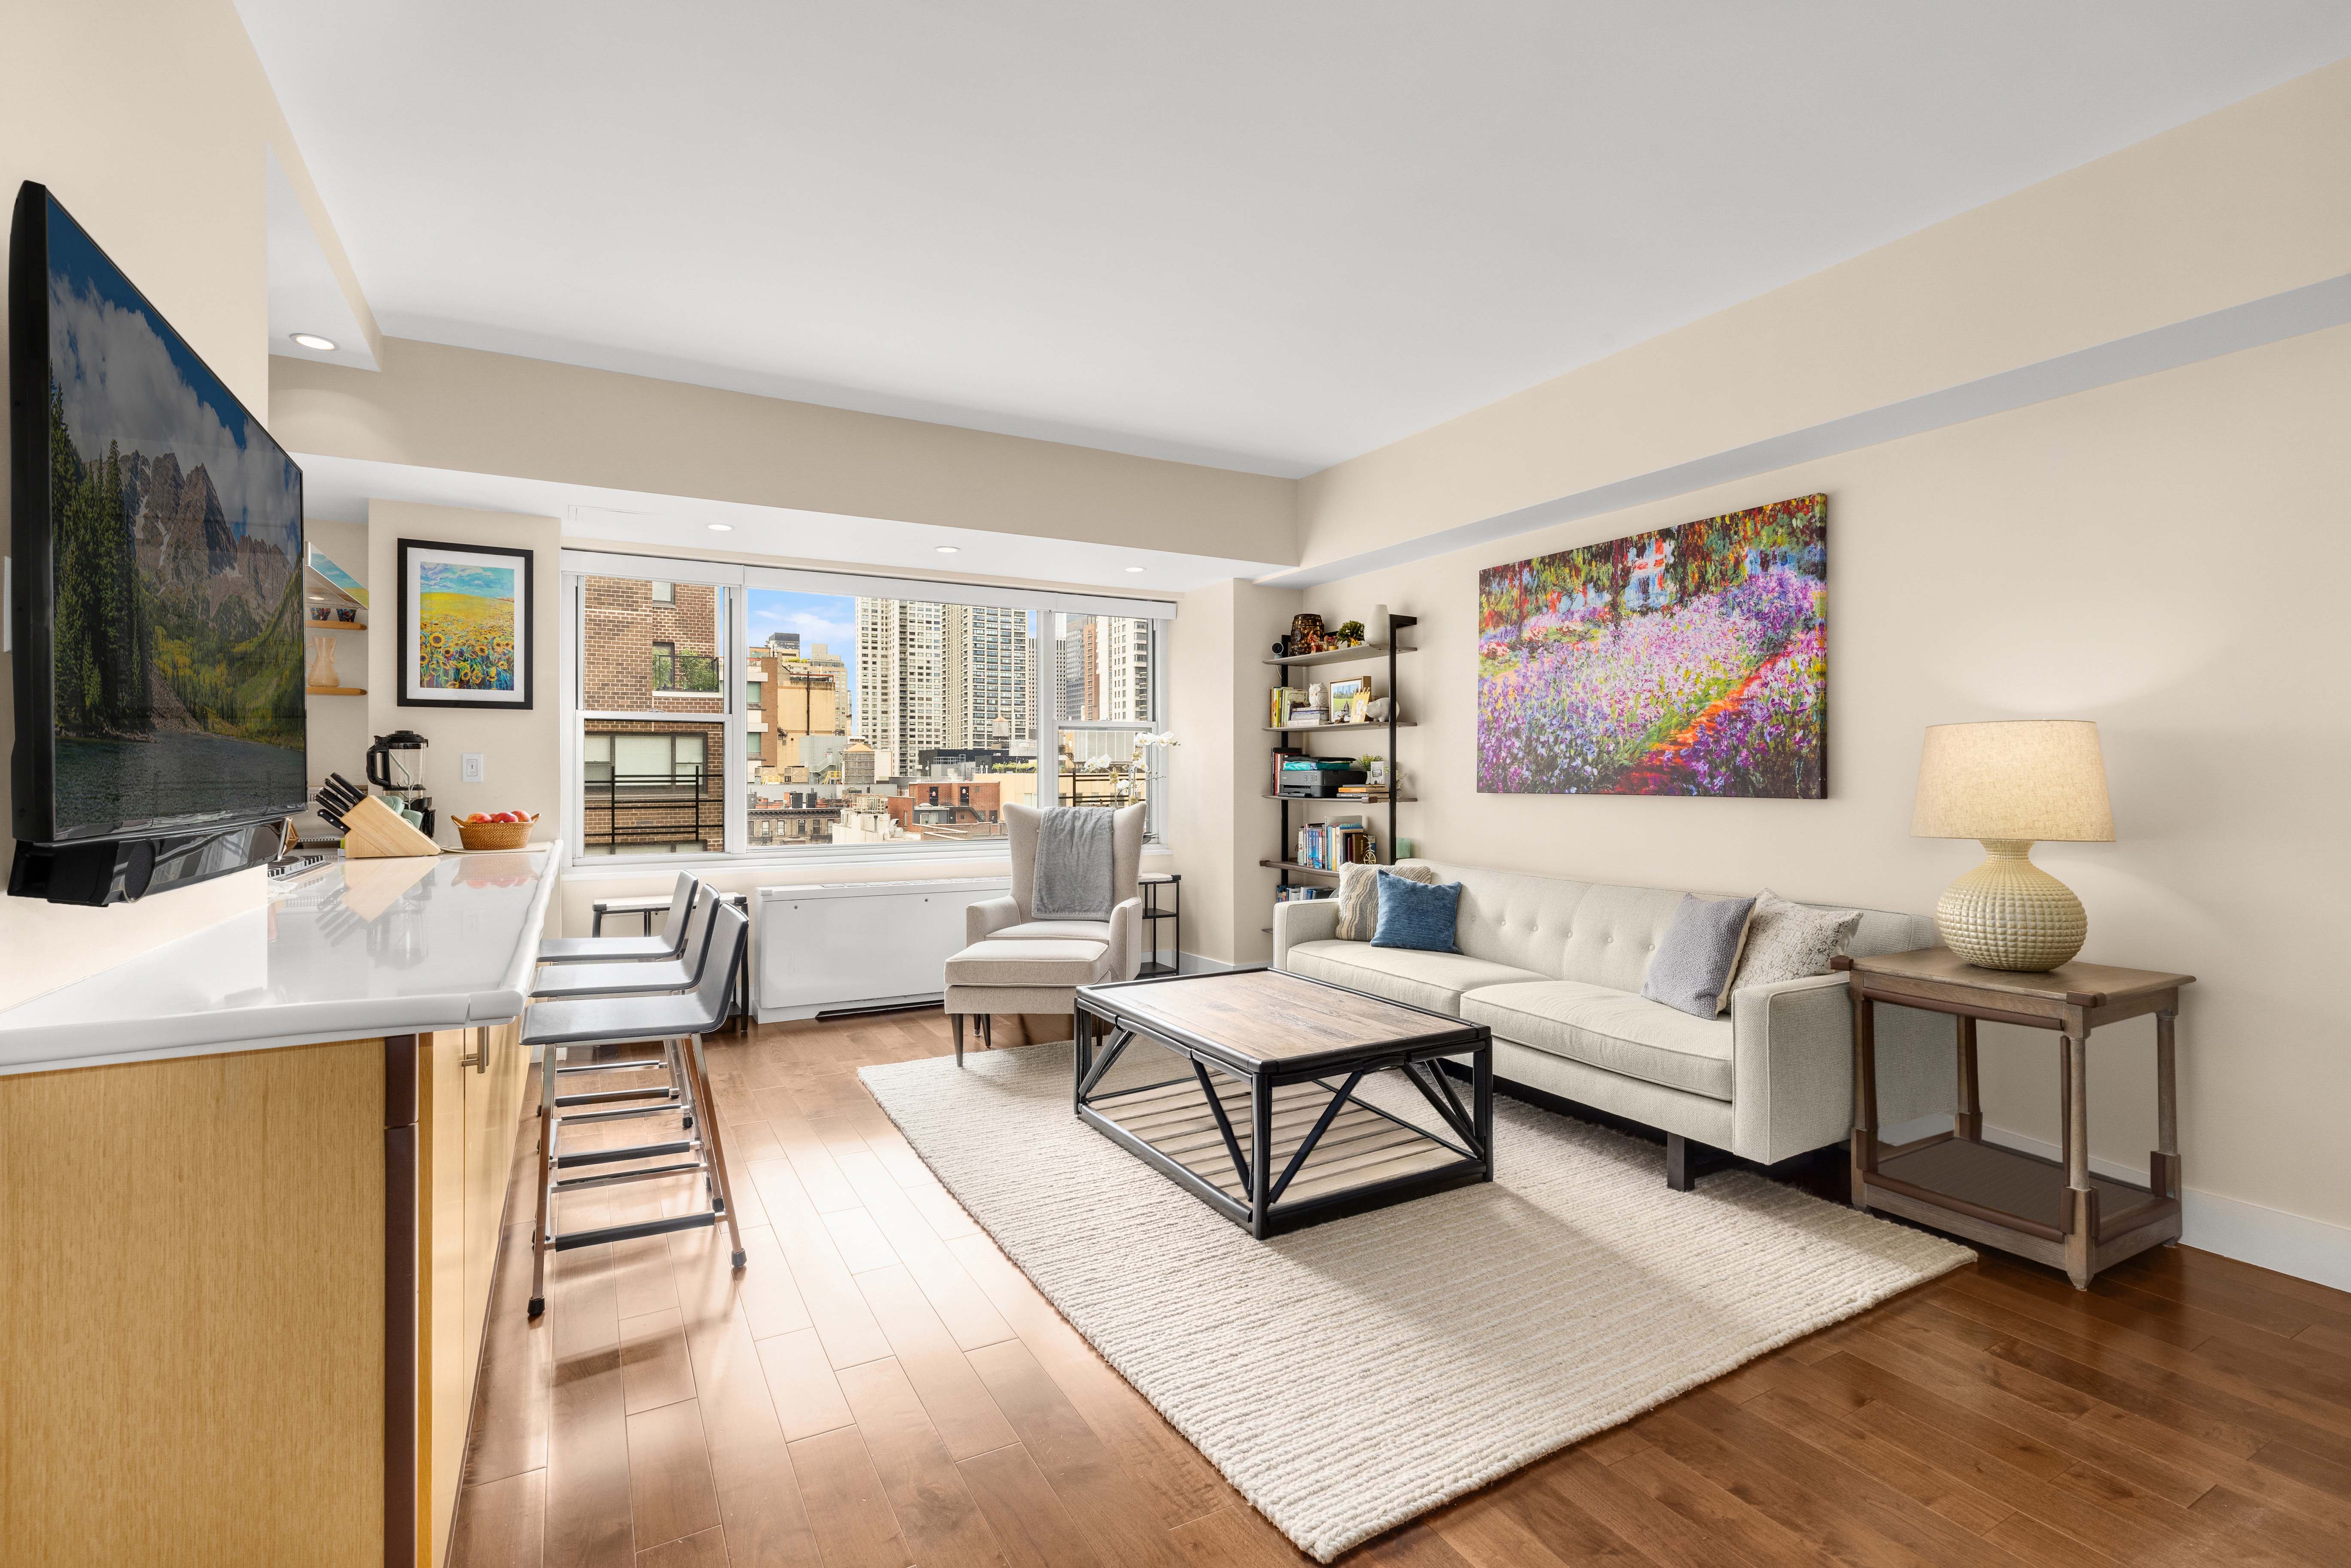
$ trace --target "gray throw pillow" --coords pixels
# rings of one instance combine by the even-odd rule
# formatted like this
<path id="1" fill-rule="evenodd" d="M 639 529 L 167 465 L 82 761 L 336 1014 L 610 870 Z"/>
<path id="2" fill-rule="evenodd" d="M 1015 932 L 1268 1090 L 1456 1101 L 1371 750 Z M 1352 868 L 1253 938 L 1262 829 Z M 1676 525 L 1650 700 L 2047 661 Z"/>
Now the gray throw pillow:
<path id="1" fill-rule="evenodd" d="M 1652 959 L 1640 995 L 1698 1017 L 1714 1018 L 1726 1007 L 1754 904 L 1754 898 L 1704 898 L 1686 894 Z"/>
<path id="2" fill-rule="evenodd" d="M 1744 952 L 1732 986 L 1735 989 L 1830 974 L 1830 960 L 1842 953 L 1862 920 L 1861 911 L 1813 909 L 1784 899 L 1766 888 L 1757 897 Z"/>
<path id="3" fill-rule="evenodd" d="M 1435 884 L 1438 879 L 1434 868 L 1416 862 L 1391 867 L 1353 862 L 1343 868 L 1336 897 L 1339 907 L 1335 936 L 1342 940 L 1370 942 L 1374 937 L 1377 925 L 1378 900 L 1375 882 L 1380 870 L 1418 883 Z"/>

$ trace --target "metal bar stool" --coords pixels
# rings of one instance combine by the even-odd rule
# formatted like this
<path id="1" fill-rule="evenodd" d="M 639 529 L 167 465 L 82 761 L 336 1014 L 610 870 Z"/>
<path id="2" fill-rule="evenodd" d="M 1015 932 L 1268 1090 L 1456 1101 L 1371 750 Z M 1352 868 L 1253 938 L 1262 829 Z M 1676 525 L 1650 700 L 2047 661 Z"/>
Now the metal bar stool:
<path id="1" fill-rule="evenodd" d="M 533 977 L 531 994 L 534 999 L 560 999 L 673 993 L 692 990 L 699 985 L 713 951 L 708 934 L 725 901 L 710 889 L 702 886 L 693 897 L 696 913 L 686 919 L 694 934 L 683 952 L 674 958 L 602 963 L 588 962 L 560 963 L 541 967 Z"/>
<path id="2" fill-rule="evenodd" d="M 533 1282 L 528 1314 L 535 1319 L 544 1311 L 546 1255 L 557 1250 L 712 1226 L 723 1216 L 729 1230 L 734 1269 L 747 1264 L 703 1054 L 703 1038 L 725 1023 L 737 969 L 747 960 L 747 918 L 712 896 L 698 928 L 702 951 L 695 988 L 663 995 L 597 996 L 533 1003 L 526 1016 L 523 1040 L 543 1050 L 538 1205 L 533 1240 Z M 568 1191 L 702 1174 L 707 1206 L 692 1213 L 557 1234 L 554 1200 Z M 666 1088 L 557 1094 L 559 1078 L 575 1071 L 611 1071 L 624 1064 L 597 1063 L 573 1069 L 560 1062 L 567 1047 L 662 1041 L 664 1055 L 645 1067 L 668 1066 L 672 1081 Z M 563 1152 L 559 1139 L 561 1126 L 667 1113 L 684 1116 L 682 1137 L 620 1148 Z M 656 1159 L 664 1163 L 627 1170 L 565 1176 L 564 1170 Z M 574 1106 L 590 1107 L 564 1116 L 559 1113 Z"/>
<path id="3" fill-rule="evenodd" d="M 667 908 L 663 932 L 657 936 L 651 934 L 651 910 L 647 911 L 647 934 L 640 936 L 602 936 L 547 938 L 541 942 L 538 958 L 541 964 L 563 964 L 673 960 L 680 957 L 687 942 L 690 915 L 702 884 L 689 873 L 681 872 Z"/>

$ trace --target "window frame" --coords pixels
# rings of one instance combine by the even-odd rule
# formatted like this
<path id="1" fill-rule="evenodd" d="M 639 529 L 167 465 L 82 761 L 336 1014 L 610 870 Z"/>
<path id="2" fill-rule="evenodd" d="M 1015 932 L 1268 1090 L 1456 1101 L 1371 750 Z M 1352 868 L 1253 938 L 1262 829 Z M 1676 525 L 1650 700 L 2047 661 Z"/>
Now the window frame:
<path id="1" fill-rule="evenodd" d="M 1029 681 L 1037 713 L 1039 802 L 1059 800 L 1059 732 L 1066 728 L 1133 734 L 1168 728 L 1166 661 L 1175 602 L 1093 592 L 1032 589 L 566 549 L 560 565 L 566 614 L 559 756 L 566 795 L 581 827 L 568 848 L 569 869 L 589 873 L 733 863 L 820 866 L 1002 858 L 1008 852 L 1006 840 L 868 844 L 752 842 L 749 832 L 748 593 L 758 589 L 1022 610 L 1039 617 Z M 591 718 L 677 720 L 718 725 L 725 849 L 644 854 L 589 853 L 585 832 L 585 723 Z M 587 580 L 593 577 L 672 583 L 718 590 L 719 673 L 716 691 L 665 694 L 718 700 L 723 708 L 705 712 L 590 710 L 584 707 Z M 1148 656 L 1152 721 L 1062 721 L 1059 711 L 1058 639 L 1065 614 L 1140 619 L 1149 625 Z M 1146 751 L 1146 847 L 1167 849 L 1166 747 Z"/>

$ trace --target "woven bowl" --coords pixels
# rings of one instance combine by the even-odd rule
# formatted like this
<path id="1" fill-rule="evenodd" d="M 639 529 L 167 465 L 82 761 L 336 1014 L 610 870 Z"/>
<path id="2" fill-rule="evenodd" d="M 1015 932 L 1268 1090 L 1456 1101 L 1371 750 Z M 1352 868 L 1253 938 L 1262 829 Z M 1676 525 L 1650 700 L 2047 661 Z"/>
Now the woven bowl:
<path id="1" fill-rule="evenodd" d="M 472 823 L 460 821 L 455 824 L 464 848 L 467 850 L 510 850 L 524 847 L 538 819 L 535 814 L 526 821 L 517 822 L 492 822 Z"/>

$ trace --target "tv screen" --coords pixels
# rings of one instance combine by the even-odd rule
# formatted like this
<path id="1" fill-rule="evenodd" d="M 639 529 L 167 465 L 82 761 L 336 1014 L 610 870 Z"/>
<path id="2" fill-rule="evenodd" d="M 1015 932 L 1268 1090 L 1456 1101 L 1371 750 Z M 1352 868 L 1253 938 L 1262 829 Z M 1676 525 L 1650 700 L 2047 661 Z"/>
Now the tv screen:
<path id="1" fill-rule="evenodd" d="M 17 649 L 16 837 L 46 843 L 160 836 L 281 818 L 301 810 L 306 796 L 301 471 L 47 189 L 26 183 L 16 207 L 10 261 L 16 560 L 24 644 Z"/>

